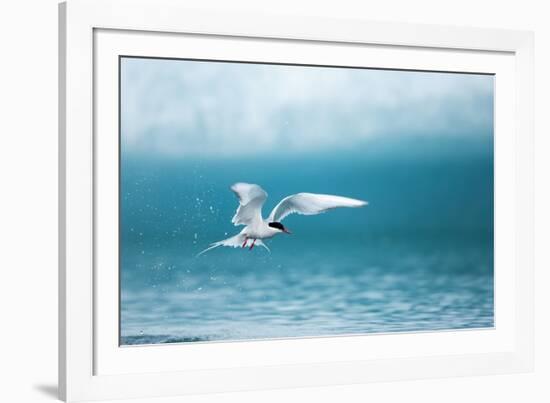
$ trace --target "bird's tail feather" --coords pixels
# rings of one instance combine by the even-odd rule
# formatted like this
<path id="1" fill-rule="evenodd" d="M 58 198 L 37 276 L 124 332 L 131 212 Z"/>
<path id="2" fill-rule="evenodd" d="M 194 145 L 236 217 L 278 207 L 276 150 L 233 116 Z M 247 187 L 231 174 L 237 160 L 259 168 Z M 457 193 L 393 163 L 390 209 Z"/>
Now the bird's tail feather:
<path id="1" fill-rule="evenodd" d="M 207 252 L 220 246 L 222 246 L 222 244 L 218 242 L 214 242 L 216 243 L 213 243 L 207 248 L 202 251 L 195 256 L 198 257 Z"/>
<path id="2" fill-rule="evenodd" d="M 236 235 L 231 237 L 217 242 L 212 243 L 209 247 L 197 254 L 197 257 L 209 251 L 218 247 L 223 246 L 234 247 L 234 248 L 242 246 L 245 240 L 245 236 L 242 234 L 238 234 Z"/>
<path id="3" fill-rule="evenodd" d="M 221 246 L 233 247 L 234 248 L 245 246 L 245 247 L 252 243 L 253 240 L 251 239 L 246 240 L 245 234 L 238 234 L 234 236 L 211 244 L 210 246 L 196 255 L 196 257 L 200 256 L 205 253 L 211 250 Z M 269 253 L 270 250 L 262 241 L 258 239 L 255 243 L 256 246 L 261 246 L 265 248 Z"/>
<path id="4" fill-rule="evenodd" d="M 254 243 L 258 246 L 261 246 L 266 249 L 269 253 L 271 253 L 270 249 L 260 240 L 259 239 Z"/>

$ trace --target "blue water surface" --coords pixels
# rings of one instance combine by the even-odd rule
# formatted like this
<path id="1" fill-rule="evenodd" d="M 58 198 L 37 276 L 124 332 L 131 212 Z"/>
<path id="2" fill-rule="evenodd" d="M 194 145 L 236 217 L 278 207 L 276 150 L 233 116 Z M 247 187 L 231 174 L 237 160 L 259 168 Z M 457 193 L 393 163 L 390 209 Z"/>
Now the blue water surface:
<path id="1" fill-rule="evenodd" d="M 408 141 L 372 143 L 367 147 L 312 155 L 281 154 L 244 157 L 196 158 L 161 158 L 145 155 L 123 155 L 121 162 L 121 268 L 121 344 L 136 344 L 259 339 L 492 327 L 494 322 L 493 255 L 493 156 L 491 136 L 439 138 L 438 140 L 415 137 Z M 290 215 L 284 222 L 293 232 L 291 236 L 281 235 L 267 242 L 271 253 L 262 248 L 244 249 L 218 248 L 196 258 L 211 242 L 226 238 L 240 231 L 230 223 L 238 202 L 228 187 L 236 181 L 260 184 L 270 194 L 263 211 L 265 217 L 282 197 L 297 192 L 331 193 L 368 200 L 369 206 L 358 209 L 340 209 L 316 216 Z"/>

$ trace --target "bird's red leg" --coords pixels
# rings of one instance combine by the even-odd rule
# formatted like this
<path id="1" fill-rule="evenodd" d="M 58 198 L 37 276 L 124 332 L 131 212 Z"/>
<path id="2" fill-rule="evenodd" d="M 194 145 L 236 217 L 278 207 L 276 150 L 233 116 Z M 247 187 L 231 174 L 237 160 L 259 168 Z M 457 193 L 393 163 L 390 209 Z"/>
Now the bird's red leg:
<path id="1" fill-rule="evenodd" d="M 255 244 L 256 240 L 257 239 L 254 239 L 249 249 L 250 250 L 252 250 Z"/>
<path id="2" fill-rule="evenodd" d="M 243 249 L 246 245 L 248 240 L 249 239 L 245 237 L 245 240 L 243 244 L 242 243 L 242 247 Z"/>

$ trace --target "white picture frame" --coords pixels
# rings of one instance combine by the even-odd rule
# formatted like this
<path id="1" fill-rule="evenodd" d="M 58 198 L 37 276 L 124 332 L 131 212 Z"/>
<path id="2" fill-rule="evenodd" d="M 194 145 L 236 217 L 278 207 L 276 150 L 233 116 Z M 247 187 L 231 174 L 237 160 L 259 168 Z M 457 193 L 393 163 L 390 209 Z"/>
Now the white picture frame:
<path id="1" fill-rule="evenodd" d="M 525 372 L 533 369 L 533 77 L 533 35 L 528 32 L 309 18 L 203 12 L 185 9 L 184 4 L 168 0 L 73 0 L 60 4 L 60 95 L 59 188 L 60 210 L 59 331 L 59 387 L 61 398 L 68 401 L 177 395 L 229 391 L 342 384 L 448 376 Z M 344 65 L 366 65 L 359 54 L 371 55 L 369 67 L 492 73 L 496 76 L 495 149 L 495 329 L 466 331 L 321 338 L 120 348 L 117 343 L 118 285 L 112 262 L 117 257 L 111 222 L 115 222 L 111 202 L 117 186 L 115 158 L 117 154 L 117 65 L 112 63 L 127 53 L 144 56 L 229 58 L 236 60 L 306 62 L 320 65 L 330 57 L 345 60 Z M 220 39 L 233 46 L 216 46 Z M 97 132 L 114 134 L 98 136 Z"/>

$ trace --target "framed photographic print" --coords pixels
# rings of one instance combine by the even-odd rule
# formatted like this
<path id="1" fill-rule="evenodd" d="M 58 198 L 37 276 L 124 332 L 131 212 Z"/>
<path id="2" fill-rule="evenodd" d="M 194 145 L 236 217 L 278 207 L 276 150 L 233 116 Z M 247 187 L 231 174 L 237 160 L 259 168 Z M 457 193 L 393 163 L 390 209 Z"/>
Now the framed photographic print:
<path id="1" fill-rule="evenodd" d="M 140 397 L 526 371 L 533 367 L 532 159 L 532 35 L 528 32 L 233 14 L 191 11 L 172 1 L 72 1 L 60 5 L 60 392 L 65 401 Z"/>

